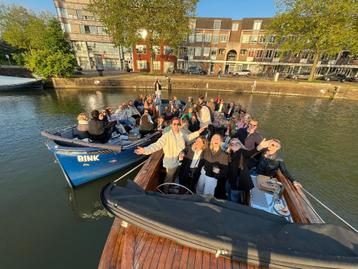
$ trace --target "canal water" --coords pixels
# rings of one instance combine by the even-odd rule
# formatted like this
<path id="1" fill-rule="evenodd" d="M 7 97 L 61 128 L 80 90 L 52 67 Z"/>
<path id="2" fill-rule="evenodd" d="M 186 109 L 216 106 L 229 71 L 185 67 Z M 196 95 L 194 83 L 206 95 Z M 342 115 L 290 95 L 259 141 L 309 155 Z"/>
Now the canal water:
<path id="1" fill-rule="evenodd" d="M 58 165 L 54 162 L 54 158 L 44 145 L 45 139 L 40 136 L 40 130 L 74 124 L 79 112 L 110 106 L 116 106 L 120 103 L 134 98 L 137 93 L 132 91 L 109 90 L 103 91 L 45 90 L 47 91 L 29 91 L 18 93 L 0 93 L 0 264 L 0 268 L 96 268 L 108 233 L 113 220 L 102 210 L 98 197 L 101 186 L 123 174 L 119 173 L 83 186 L 75 190 L 69 188 Z M 309 190 L 357 228 L 358 224 L 358 171 L 357 167 L 358 155 L 358 120 L 358 107 L 357 102 L 308 98 L 240 95 L 229 93 L 220 93 L 223 98 L 241 103 L 252 115 L 260 120 L 260 132 L 267 138 L 279 138 L 283 144 L 281 155 L 286 160 L 288 168 L 302 183 Z M 342 225 L 317 204 L 313 203 L 320 214 L 328 222 Z M 176 92 L 178 97 L 198 96 L 198 92 Z M 214 92 L 207 95 L 213 97 Z M 135 173 L 128 177 L 133 178 Z"/>

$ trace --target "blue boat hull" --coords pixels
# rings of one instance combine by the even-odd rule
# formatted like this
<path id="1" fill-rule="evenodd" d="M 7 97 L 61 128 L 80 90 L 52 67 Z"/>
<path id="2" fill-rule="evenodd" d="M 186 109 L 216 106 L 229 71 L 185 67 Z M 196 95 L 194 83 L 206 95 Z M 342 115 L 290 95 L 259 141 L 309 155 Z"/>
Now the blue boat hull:
<path id="1" fill-rule="evenodd" d="M 54 141 L 48 141 L 47 146 L 54 154 L 70 186 L 75 187 L 95 180 L 107 175 L 112 174 L 146 158 L 146 156 L 140 156 L 134 153 L 134 149 L 138 146 L 145 146 L 155 141 L 160 136 L 154 136 L 152 139 L 146 140 L 139 144 L 124 149 L 120 152 L 114 152 L 110 150 L 94 148 L 76 147 L 66 147 L 57 145 Z"/>

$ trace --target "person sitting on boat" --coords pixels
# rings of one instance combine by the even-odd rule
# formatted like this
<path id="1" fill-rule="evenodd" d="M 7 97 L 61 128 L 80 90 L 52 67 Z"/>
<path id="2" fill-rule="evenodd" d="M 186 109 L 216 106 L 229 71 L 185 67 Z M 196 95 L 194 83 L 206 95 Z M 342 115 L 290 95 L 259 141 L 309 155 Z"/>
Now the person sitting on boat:
<path id="1" fill-rule="evenodd" d="M 248 128 L 249 124 L 249 123 L 251 120 L 251 115 L 249 114 L 240 113 L 240 119 L 238 123 L 237 124 L 237 128 L 238 130 L 243 128 L 246 129 Z"/>
<path id="2" fill-rule="evenodd" d="M 147 109 L 145 109 L 143 114 L 140 119 L 139 127 L 139 131 L 142 137 L 147 134 L 153 132 L 154 128 L 154 123 Z"/>
<path id="3" fill-rule="evenodd" d="M 291 181 L 296 189 L 301 192 L 302 185 L 290 174 L 286 167 L 285 163 L 282 159 L 278 157 L 277 153 L 281 148 L 281 142 L 277 139 L 272 139 L 268 145 L 266 149 L 259 160 L 256 170 L 258 175 L 263 175 L 271 177 L 274 177 L 278 169 L 279 169 L 286 178 Z"/>
<path id="4" fill-rule="evenodd" d="M 154 143 L 146 147 L 138 147 L 135 151 L 136 154 L 141 155 L 149 155 L 153 153 L 162 149 L 164 153 L 163 162 L 163 166 L 166 170 L 167 173 L 165 179 L 165 183 L 170 183 L 174 182 L 178 172 L 179 162 L 178 158 L 180 153 L 184 150 L 186 146 L 186 142 L 193 140 L 197 137 L 203 132 L 205 128 L 201 128 L 199 131 L 192 133 L 187 136 L 182 133 L 179 127 L 180 121 L 178 118 L 173 118 L 171 125 L 171 130 L 165 133 Z M 168 187 L 163 188 L 167 193 Z"/>
<path id="5" fill-rule="evenodd" d="M 189 119 L 187 116 L 180 119 L 180 129 L 183 134 L 188 135 L 192 132 L 189 129 Z"/>
<path id="6" fill-rule="evenodd" d="M 91 113 L 92 118 L 88 123 L 88 129 L 89 137 L 92 141 L 96 142 L 105 143 L 109 140 L 111 133 L 112 132 L 107 132 L 105 128 L 104 115 L 97 110 L 93 110 Z"/>
<path id="7" fill-rule="evenodd" d="M 178 96 L 173 96 L 173 100 L 171 101 L 173 101 L 173 105 L 176 107 L 180 107 L 182 105 L 181 101 L 176 97 Z"/>
<path id="8" fill-rule="evenodd" d="M 228 200 L 239 203 L 243 204 L 246 200 L 249 194 L 249 192 L 254 186 L 250 174 L 250 170 L 247 164 L 247 160 L 253 155 L 268 147 L 268 146 L 271 141 L 263 139 L 261 143 L 257 147 L 250 151 L 245 150 L 238 138 L 232 138 L 229 143 L 228 151 L 230 159 L 229 164 L 228 182 L 229 187 L 229 191 Z"/>
<path id="9" fill-rule="evenodd" d="M 185 111 L 182 113 L 181 118 L 188 117 L 190 119 L 193 113 L 193 107 L 186 107 Z"/>
<path id="10" fill-rule="evenodd" d="M 168 121 L 172 120 L 173 116 L 173 111 L 172 113 L 171 106 L 169 105 L 165 107 L 163 115 L 166 121 Z"/>
<path id="11" fill-rule="evenodd" d="M 219 112 L 224 113 L 226 109 L 226 107 L 224 99 L 221 99 L 218 105 L 217 106 L 215 111 Z"/>
<path id="12" fill-rule="evenodd" d="M 118 108 L 115 113 L 118 122 L 126 126 L 131 126 L 135 125 L 135 119 L 131 116 L 132 114 L 131 110 L 129 109 L 126 103 L 121 103 L 123 104 L 119 106 L 119 110 Z"/>
<path id="13" fill-rule="evenodd" d="M 207 139 L 203 136 L 199 136 L 192 145 L 187 147 L 179 156 L 179 160 L 182 162 L 180 167 L 179 176 L 179 184 L 183 185 L 189 189 L 193 192 L 195 192 L 195 187 L 198 181 L 200 175 L 200 171 L 204 163 L 203 160 L 203 152 L 207 148 L 208 144 Z"/>
<path id="14" fill-rule="evenodd" d="M 81 139 L 89 138 L 88 127 L 88 121 L 89 119 L 87 114 L 85 113 L 80 113 L 77 117 L 78 124 L 74 130 L 74 137 Z"/>
<path id="15" fill-rule="evenodd" d="M 226 199 L 226 194 L 225 187 L 228 169 L 228 155 L 221 149 L 222 137 L 218 134 L 214 134 L 211 139 L 210 145 L 208 149 L 204 153 L 203 157 L 204 161 L 204 164 L 196 189 L 197 194 L 215 195 L 216 198 L 221 199 Z"/>
<path id="16" fill-rule="evenodd" d="M 133 105 L 134 103 L 134 105 L 140 113 L 143 113 L 144 105 L 144 97 L 142 94 L 140 95 L 135 99 Z"/>
<path id="17" fill-rule="evenodd" d="M 141 116 L 140 112 L 138 110 L 134 105 L 132 100 L 129 100 L 127 106 L 128 111 L 130 116 L 136 120 L 140 118 Z"/>
<path id="18" fill-rule="evenodd" d="M 227 118 L 231 118 L 233 115 L 235 111 L 235 104 L 234 102 L 230 102 L 228 106 L 226 108 L 224 112 L 224 113 L 226 117 Z"/>
<path id="19" fill-rule="evenodd" d="M 167 126 L 167 124 L 163 116 L 159 116 L 156 120 L 155 124 L 155 128 L 159 131 L 163 131 Z"/>
<path id="20" fill-rule="evenodd" d="M 189 125 L 188 129 L 192 132 L 194 132 L 200 129 L 200 123 L 197 117 L 197 114 L 195 113 L 193 113 L 189 121 Z"/>
<path id="21" fill-rule="evenodd" d="M 199 98 L 197 109 L 198 107 L 198 118 L 200 123 L 200 127 L 206 127 L 212 123 L 212 112 L 209 107 L 205 104 L 204 98 L 205 97 L 201 96 Z"/>

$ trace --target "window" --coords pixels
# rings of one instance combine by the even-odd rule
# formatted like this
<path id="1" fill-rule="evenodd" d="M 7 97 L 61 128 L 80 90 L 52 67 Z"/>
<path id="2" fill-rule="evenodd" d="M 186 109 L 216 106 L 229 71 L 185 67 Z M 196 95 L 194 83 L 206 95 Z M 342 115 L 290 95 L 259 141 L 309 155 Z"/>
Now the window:
<path id="1" fill-rule="evenodd" d="M 147 69 L 147 61 L 143 60 L 138 60 L 137 63 L 137 69 Z"/>
<path id="2" fill-rule="evenodd" d="M 99 26 L 98 28 L 97 26 L 97 31 L 98 35 L 106 35 L 106 32 L 104 27 Z"/>
<path id="3" fill-rule="evenodd" d="M 201 56 L 202 52 L 202 48 L 200 47 L 196 47 L 195 50 L 195 56 Z"/>
<path id="4" fill-rule="evenodd" d="M 262 21 L 260 20 L 255 20 L 253 26 L 253 30 L 260 30 L 261 29 Z"/>
<path id="5" fill-rule="evenodd" d="M 241 49 L 240 51 L 240 55 L 245 55 L 247 52 L 247 50 L 245 49 Z"/>
<path id="6" fill-rule="evenodd" d="M 210 54 L 210 58 L 213 60 L 217 59 L 216 58 L 217 50 L 216 48 L 211 48 Z"/>
<path id="7" fill-rule="evenodd" d="M 90 34 L 97 34 L 97 28 L 96 26 L 86 25 L 80 25 L 80 31 L 81 33 Z"/>
<path id="8" fill-rule="evenodd" d="M 251 37 L 251 41 L 250 39 L 251 42 L 249 43 L 256 44 L 258 40 L 258 36 L 254 35 L 252 36 Z"/>
<path id="9" fill-rule="evenodd" d="M 281 52 L 278 50 L 277 49 L 274 53 L 274 57 L 273 55 L 274 58 L 279 58 L 281 56 Z"/>
<path id="10" fill-rule="evenodd" d="M 249 43 L 250 39 L 250 35 L 243 35 L 242 38 L 242 43 Z"/>
<path id="11" fill-rule="evenodd" d="M 269 35 L 269 43 L 274 43 L 275 41 L 275 36 L 271 35 L 270 37 Z"/>
<path id="12" fill-rule="evenodd" d="M 267 38 L 263 35 L 260 35 L 258 38 L 258 42 L 261 43 L 265 43 L 266 39 Z"/>
<path id="13" fill-rule="evenodd" d="M 208 57 L 210 53 L 210 48 L 208 47 L 204 47 L 203 56 Z"/>
<path id="14" fill-rule="evenodd" d="M 156 55 L 160 55 L 160 46 L 153 46 L 152 49 L 153 53 Z"/>
<path id="15" fill-rule="evenodd" d="M 223 55 L 225 54 L 225 49 L 219 49 L 218 52 L 218 54 Z"/>
<path id="16" fill-rule="evenodd" d="M 71 25 L 66 23 L 65 23 L 63 24 L 62 24 L 64 32 L 69 33 L 71 33 Z"/>
<path id="17" fill-rule="evenodd" d="M 139 54 L 146 54 L 146 45 L 136 45 L 136 53 Z"/>
<path id="18" fill-rule="evenodd" d="M 153 69 L 156 70 L 160 70 L 161 66 L 161 62 L 159 61 L 153 61 Z"/>
<path id="19" fill-rule="evenodd" d="M 263 52 L 263 50 L 256 50 L 256 54 L 255 57 L 258 58 L 262 58 Z"/>
<path id="20" fill-rule="evenodd" d="M 67 10 L 64 8 L 57 8 L 57 12 L 60 17 L 64 18 L 68 18 Z"/>
<path id="21" fill-rule="evenodd" d="M 203 34 L 201 33 L 196 33 L 196 42 L 202 42 L 203 40 Z"/>
<path id="22" fill-rule="evenodd" d="M 237 23 L 233 23 L 232 26 L 232 31 L 238 31 L 239 24 Z"/>
<path id="23" fill-rule="evenodd" d="M 220 30 L 221 26 L 221 20 L 214 20 L 213 29 L 216 30 Z"/>
<path id="24" fill-rule="evenodd" d="M 167 46 L 165 46 L 164 49 L 164 55 L 172 55 L 173 53 L 173 49 L 171 47 Z"/>
<path id="25" fill-rule="evenodd" d="M 219 40 L 219 35 L 215 34 L 213 36 L 212 43 L 217 44 Z"/>
<path id="26" fill-rule="evenodd" d="M 254 57 L 255 53 L 255 51 L 253 50 L 249 50 L 248 55 L 248 57 Z"/>
<path id="27" fill-rule="evenodd" d="M 205 42 L 211 42 L 211 34 L 205 34 Z"/>
<path id="28" fill-rule="evenodd" d="M 82 10 L 76 10 L 77 18 L 78 19 L 82 19 Z"/>
<path id="29" fill-rule="evenodd" d="M 272 58 L 273 54 L 273 50 L 267 50 L 265 54 L 265 58 Z"/>
<path id="30" fill-rule="evenodd" d="M 221 35 L 220 36 L 220 42 L 222 43 L 226 43 L 227 41 L 227 35 L 223 34 Z"/>
<path id="31" fill-rule="evenodd" d="M 193 56 L 194 54 L 194 48 L 193 47 L 189 47 L 188 50 L 188 56 Z"/>
<path id="32" fill-rule="evenodd" d="M 190 34 L 188 39 L 189 43 L 194 43 L 195 41 L 195 35 L 194 34 Z"/>

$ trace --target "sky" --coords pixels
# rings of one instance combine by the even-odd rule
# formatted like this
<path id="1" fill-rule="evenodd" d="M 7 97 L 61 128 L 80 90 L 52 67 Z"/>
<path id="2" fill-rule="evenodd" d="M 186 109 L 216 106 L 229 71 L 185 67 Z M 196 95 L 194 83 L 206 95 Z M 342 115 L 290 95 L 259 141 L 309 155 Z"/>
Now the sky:
<path id="1" fill-rule="evenodd" d="M 272 17 L 275 13 L 274 0 L 200 0 L 197 9 L 197 16 L 204 17 L 222 17 L 235 19 L 239 19 L 247 17 Z M 36 12 L 43 11 L 49 11 L 55 15 L 55 10 L 53 0 L 0 0 L 0 3 L 21 5 Z"/>

